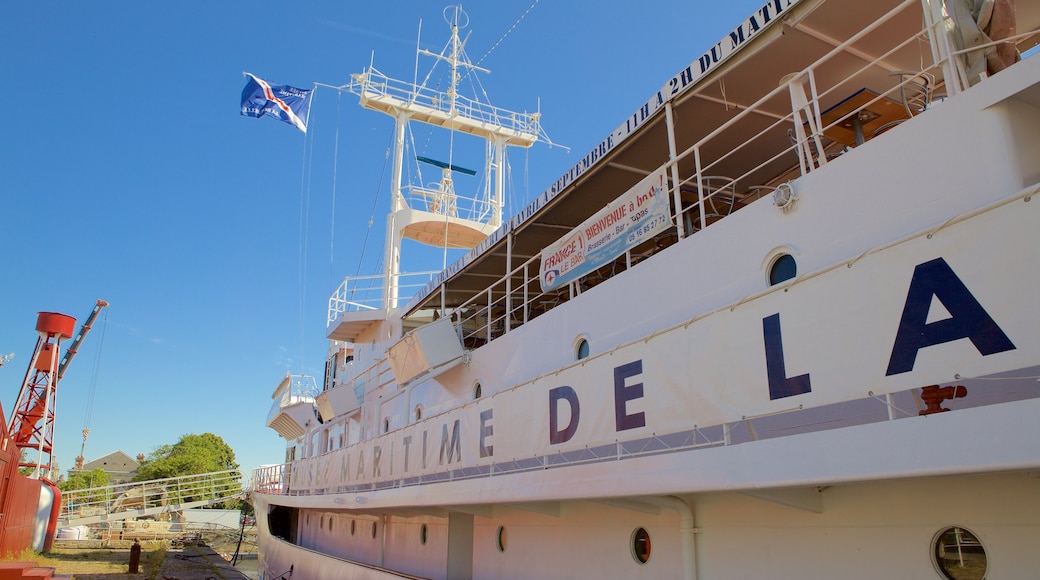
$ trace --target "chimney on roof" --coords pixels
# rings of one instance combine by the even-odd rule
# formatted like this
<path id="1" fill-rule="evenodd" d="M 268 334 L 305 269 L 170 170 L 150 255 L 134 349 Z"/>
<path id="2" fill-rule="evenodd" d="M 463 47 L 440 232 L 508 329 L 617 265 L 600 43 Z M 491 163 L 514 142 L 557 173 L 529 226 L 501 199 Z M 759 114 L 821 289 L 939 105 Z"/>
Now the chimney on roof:
<path id="1" fill-rule="evenodd" d="M 145 454 L 141 453 L 140 452 L 137 456 L 137 462 L 140 463 L 144 462 L 145 458 Z"/>

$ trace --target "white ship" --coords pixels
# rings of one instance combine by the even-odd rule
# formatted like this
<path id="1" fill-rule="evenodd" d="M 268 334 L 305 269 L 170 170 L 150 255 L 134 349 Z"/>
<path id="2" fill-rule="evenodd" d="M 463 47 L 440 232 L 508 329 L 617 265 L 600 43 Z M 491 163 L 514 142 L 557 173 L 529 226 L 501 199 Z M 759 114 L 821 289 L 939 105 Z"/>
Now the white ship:
<path id="1" fill-rule="evenodd" d="M 1038 577 L 1040 557 L 1040 245 L 1031 241 L 1040 229 L 1040 60 L 1029 52 L 1040 40 L 1040 2 L 995 0 L 763 0 L 761 8 L 717 39 L 691 40 L 690 64 L 662 85 L 530 205 L 502 219 L 505 150 L 544 141 L 537 114 L 517 114 L 463 97 L 455 88 L 396 81 L 370 67 L 343 88 L 397 123 L 392 196 L 383 274 L 346 280 L 330 299 L 327 335 L 331 344 L 325 377 L 286 376 L 267 423 L 287 440 L 286 464 L 253 472 L 262 578 L 346 579 L 393 578 L 675 578 L 1010 579 Z M 484 197 L 455 192 L 453 176 L 464 170 L 447 157 L 422 159 L 442 174 L 436 185 L 410 183 L 401 168 L 412 160 L 404 135 L 417 122 L 488 142 Z M 469 250 L 462 259 L 419 281 L 398 267 L 405 240 Z M 444 53 L 432 56 L 457 79 L 482 72 L 463 57 L 456 27 Z"/>

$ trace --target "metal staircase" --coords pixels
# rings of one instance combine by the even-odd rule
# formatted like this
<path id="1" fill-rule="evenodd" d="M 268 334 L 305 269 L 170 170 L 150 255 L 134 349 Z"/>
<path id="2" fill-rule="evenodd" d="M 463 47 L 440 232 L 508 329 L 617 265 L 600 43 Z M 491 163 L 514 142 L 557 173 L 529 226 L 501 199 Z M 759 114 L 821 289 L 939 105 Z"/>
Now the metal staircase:
<path id="1" fill-rule="evenodd" d="M 245 497 L 247 491 L 241 471 L 231 470 L 146 481 L 125 483 L 102 487 L 74 490 L 63 493 L 58 528 L 140 518 L 155 518 L 164 514 L 172 515 L 185 509 L 207 506 Z"/>

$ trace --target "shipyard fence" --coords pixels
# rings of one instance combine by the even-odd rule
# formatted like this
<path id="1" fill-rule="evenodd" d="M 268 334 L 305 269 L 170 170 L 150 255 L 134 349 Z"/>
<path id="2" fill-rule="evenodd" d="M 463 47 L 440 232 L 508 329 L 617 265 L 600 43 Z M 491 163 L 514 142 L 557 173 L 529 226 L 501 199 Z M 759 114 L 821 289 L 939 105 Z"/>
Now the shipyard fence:
<path id="1" fill-rule="evenodd" d="M 72 490 L 63 493 L 61 512 L 59 519 L 59 527 L 67 527 L 141 518 L 152 518 L 191 508 L 217 504 L 244 497 L 248 488 L 243 481 L 243 473 L 239 470 L 222 471 L 136 482 L 121 483 L 109 486 Z"/>

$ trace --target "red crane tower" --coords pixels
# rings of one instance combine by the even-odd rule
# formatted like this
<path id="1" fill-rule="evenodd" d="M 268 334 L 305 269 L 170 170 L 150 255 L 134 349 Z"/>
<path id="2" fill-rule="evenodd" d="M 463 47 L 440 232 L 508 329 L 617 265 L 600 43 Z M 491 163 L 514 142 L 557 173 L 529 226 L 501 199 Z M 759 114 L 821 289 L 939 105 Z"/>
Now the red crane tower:
<path id="1" fill-rule="evenodd" d="M 10 437 L 24 455 L 19 466 L 33 468 L 32 478 L 47 477 L 52 461 L 52 457 L 57 385 L 97 316 L 108 303 L 99 299 L 87 320 L 81 327 L 68 351 L 59 363 L 58 353 L 61 341 L 71 338 L 77 320 L 64 314 L 40 311 L 36 327 L 39 337 L 25 376 L 10 422 Z M 37 451 L 36 459 L 24 454 L 28 449 Z"/>

